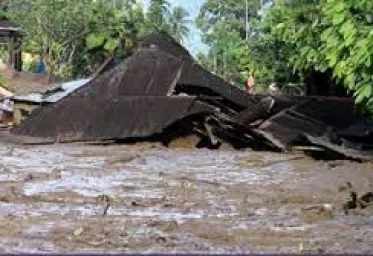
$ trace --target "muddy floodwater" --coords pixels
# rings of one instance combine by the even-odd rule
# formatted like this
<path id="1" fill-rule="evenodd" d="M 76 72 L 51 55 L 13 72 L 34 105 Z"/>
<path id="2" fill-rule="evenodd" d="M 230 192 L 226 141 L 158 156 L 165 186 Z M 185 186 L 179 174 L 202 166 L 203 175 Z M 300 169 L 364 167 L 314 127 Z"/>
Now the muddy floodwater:
<path id="1" fill-rule="evenodd" d="M 371 252 L 373 248 L 373 212 L 370 208 L 345 214 L 340 208 L 347 198 L 346 194 L 338 192 L 338 185 L 349 180 L 360 194 L 372 190 L 373 178 L 373 165 L 369 163 L 358 163 L 346 161 L 316 161 L 302 155 L 279 154 L 262 152 L 223 150 L 217 151 L 186 149 L 168 149 L 149 144 L 104 146 L 70 145 L 28 146 L 0 143 L 0 252 L 90 252 L 94 253 L 115 252 L 247 252 Z"/>

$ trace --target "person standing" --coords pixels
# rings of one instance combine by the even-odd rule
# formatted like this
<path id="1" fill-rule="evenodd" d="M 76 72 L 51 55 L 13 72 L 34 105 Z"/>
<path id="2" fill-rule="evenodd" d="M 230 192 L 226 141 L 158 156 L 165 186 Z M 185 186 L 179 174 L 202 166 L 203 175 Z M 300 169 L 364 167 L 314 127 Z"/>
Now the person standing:
<path id="1" fill-rule="evenodd" d="M 45 54 L 41 53 L 38 60 L 37 60 L 36 64 L 36 68 L 35 73 L 46 73 L 46 65 L 44 59 L 44 55 Z"/>
<path id="2" fill-rule="evenodd" d="M 38 59 L 36 63 L 36 68 L 35 73 L 47 73 L 48 71 L 48 67 L 50 67 L 50 59 L 51 61 L 50 51 L 49 47 L 44 50 L 41 51 Z"/>
<path id="3" fill-rule="evenodd" d="M 253 74 L 250 74 L 247 81 L 246 91 L 251 94 L 254 92 L 255 81 L 253 76 L 251 75 Z"/>

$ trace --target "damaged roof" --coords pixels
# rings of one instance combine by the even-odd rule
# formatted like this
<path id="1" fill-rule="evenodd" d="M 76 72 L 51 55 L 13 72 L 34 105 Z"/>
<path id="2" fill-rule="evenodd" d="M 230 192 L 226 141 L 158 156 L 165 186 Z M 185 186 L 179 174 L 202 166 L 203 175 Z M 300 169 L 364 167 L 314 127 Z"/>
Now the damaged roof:
<path id="1" fill-rule="evenodd" d="M 219 77 L 206 70 L 196 62 L 186 49 L 165 33 L 156 33 L 148 36 L 139 42 L 139 49 L 144 48 L 155 48 L 166 52 L 183 61 L 183 69 L 179 80 L 178 81 L 178 85 L 184 87 L 182 91 L 186 91 L 190 94 L 197 93 L 204 89 L 204 94 L 221 96 L 229 100 L 233 103 L 240 107 L 247 107 L 257 103 L 262 97 L 250 95 L 239 88 L 230 84 Z"/>
<path id="2" fill-rule="evenodd" d="M 70 95 L 73 97 L 89 96 L 106 98 L 122 96 L 163 96 L 170 95 L 175 87 L 180 75 L 182 64 L 180 60 L 165 52 L 154 49 L 143 49 L 136 52 L 113 69 L 94 79 Z"/>
<path id="3" fill-rule="evenodd" d="M 215 110 L 210 106 L 201 102 L 196 101 L 195 97 L 176 97 L 154 96 L 142 97 L 132 96 L 130 97 L 100 98 L 96 97 L 85 97 L 83 98 L 73 97 L 56 106 L 51 105 L 38 110 L 39 113 L 33 115 L 20 127 L 19 134 L 28 135 L 53 139 L 60 142 L 73 141 L 87 141 L 121 139 L 147 137 L 161 132 L 170 125 L 188 116 L 200 113 L 211 113 Z M 55 107 L 59 108 L 57 115 Z M 26 133 L 24 129 L 29 129 Z"/>
<path id="4" fill-rule="evenodd" d="M 12 97 L 13 101 L 23 102 L 27 102 L 39 104 L 46 103 L 55 103 L 60 100 L 64 98 L 70 94 L 83 86 L 91 80 L 92 79 L 89 78 L 85 79 L 81 79 L 60 84 L 50 89 L 43 93 L 32 93 L 17 95 Z"/>
<path id="5" fill-rule="evenodd" d="M 180 75 L 182 61 L 164 52 L 153 49 L 144 49 L 138 51 L 132 56 L 125 60 L 122 64 L 87 83 L 67 97 L 53 105 L 40 108 L 14 132 L 30 136 L 51 137 L 60 140 L 66 141 L 100 139 L 118 139 L 132 137 L 145 136 L 160 132 L 168 125 L 186 116 L 201 112 L 212 112 L 213 108 L 196 101 L 196 97 L 168 97 L 172 92 Z"/>
<path id="6" fill-rule="evenodd" d="M 203 140 L 228 142 L 237 147 L 263 147 L 285 151 L 296 145 L 317 145 L 328 150 L 353 158 L 364 159 L 373 159 L 373 152 L 360 149 L 353 143 L 346 143 L 347 138 L 339 134 L 360 120 L 355 111 L 353 101 L 347 98 L 292 97 L 268 95 L 251 95 L 203 69 L 189 54 L 183 47 L 167 36 L 161 35 L 151 35 L 140 42 L 134 53 L 117 66 L 78 86 L 76 90 L 55 103 L 38 109 L 18 127 L 13 130 L 15 134 L 49 139 L 61 142 L 77 141 L 142 139 L 160 135 L 168 137 L 171 125 L 176 130 L 197 134 Z"/>

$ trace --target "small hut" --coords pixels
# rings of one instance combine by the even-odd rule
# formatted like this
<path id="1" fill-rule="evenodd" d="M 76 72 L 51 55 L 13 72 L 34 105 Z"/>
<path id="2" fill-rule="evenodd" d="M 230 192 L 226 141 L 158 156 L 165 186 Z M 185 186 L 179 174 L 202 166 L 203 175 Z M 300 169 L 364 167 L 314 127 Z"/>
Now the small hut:
<path id="1" fill-rule="evenodd" d="M 22 71 L 22 54 L 21 50 L 22 38 L 21 31 L 20 27 L 15 25 L 11 23 L 7 20 L 6 19 L 2 19 L 1 21 L 0 19 L 0 43 L 4 43 L 8 45 L 9 59 L 10 62 L 12 67 L 13 68 L 18 71 Z"/>

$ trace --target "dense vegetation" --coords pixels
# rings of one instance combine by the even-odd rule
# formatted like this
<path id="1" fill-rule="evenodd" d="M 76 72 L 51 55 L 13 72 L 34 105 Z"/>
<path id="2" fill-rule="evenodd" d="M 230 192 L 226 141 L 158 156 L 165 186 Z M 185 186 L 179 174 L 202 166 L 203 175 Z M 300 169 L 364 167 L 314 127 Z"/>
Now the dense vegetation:
<path id="1" fill-rule="evenodd" d="M 280 86 L 290 84 L 318 84 L 319 86 L 342 85 L 347 93 L 354 96 L 358 104 L 373 112 L 373 61 L 373 1 L 369 0 L 205 0 L 195 24 L 201 29 L 203 41 L 210 46 L 208 53 L 198 55 L 199 61 L 207 68 L 230 81 L 243 86 L 249 74 L 253 74 L 257 87 L 265 87 L 274 82 Z M 67 79 L 85 76 L 92 73 L 108 56 L 129 54 L 138 38 L 154 30 L 165 31 L 182 43 L 188 35 L 189 15 L 181 6 L 172 8 L 168 0 L 151 0 L 149 9 L 145 11 L 139 1 L 129 0 L 10 0 L 1 2 L 8 9 L 0 14 L 0 18 L 5 16 L 22 27 L 25 35 L 24 48 L 26 52 L 34 53 L 49 52 L 48 68 L 49 72 Z"/>
<path id="2" fill-rule="evenodd" d="M 317 83 L 342 84 L 347 92 L 355 96 L 356 102 L 373 113 L 373 1 L 369 0 L 276 0 L 272 1 L 258 0 L 227 0 L 223 1 L 207 0 L 200 12 L 197 23 L 203 33 L 203 40 L 211 47 L 208 54 L 198 56 L 205 66 L 228 79 L 237 81 L 244 84 L 249 72 L 254 74 L 257 83 L 267 85 L 274 81 L 279 84 L 298 83 L 309 83 L 317 77 L 322 77 L 322 81 L 318 78 Z M 246 2 L 248 9 L 249 29 L 246 30 Z"/>
<path id="3" fill-rule="evenodd" d="M 177 40 L 182 42 L 189 32 L 188 27 L 188 13 L 181 7 L 172 8 L 167 0 L 150 0 L 150 9 L 146 12 L 139 1 L 129 0 L 33 0 L 8 0 L 4 5 L 8 8 L 0 14 L 22 27 L 25 36 L 23 46 L 25 52 L 36 54 L 43 53 L 44 55 L 48 54 L 48 71 L 53 74 L 67 79 L 91 74 L 109 56 L 127 55 L 133 48 L 134 44 L 138 38 L 154 30 L 164 31 L 171 35 Z"/>

